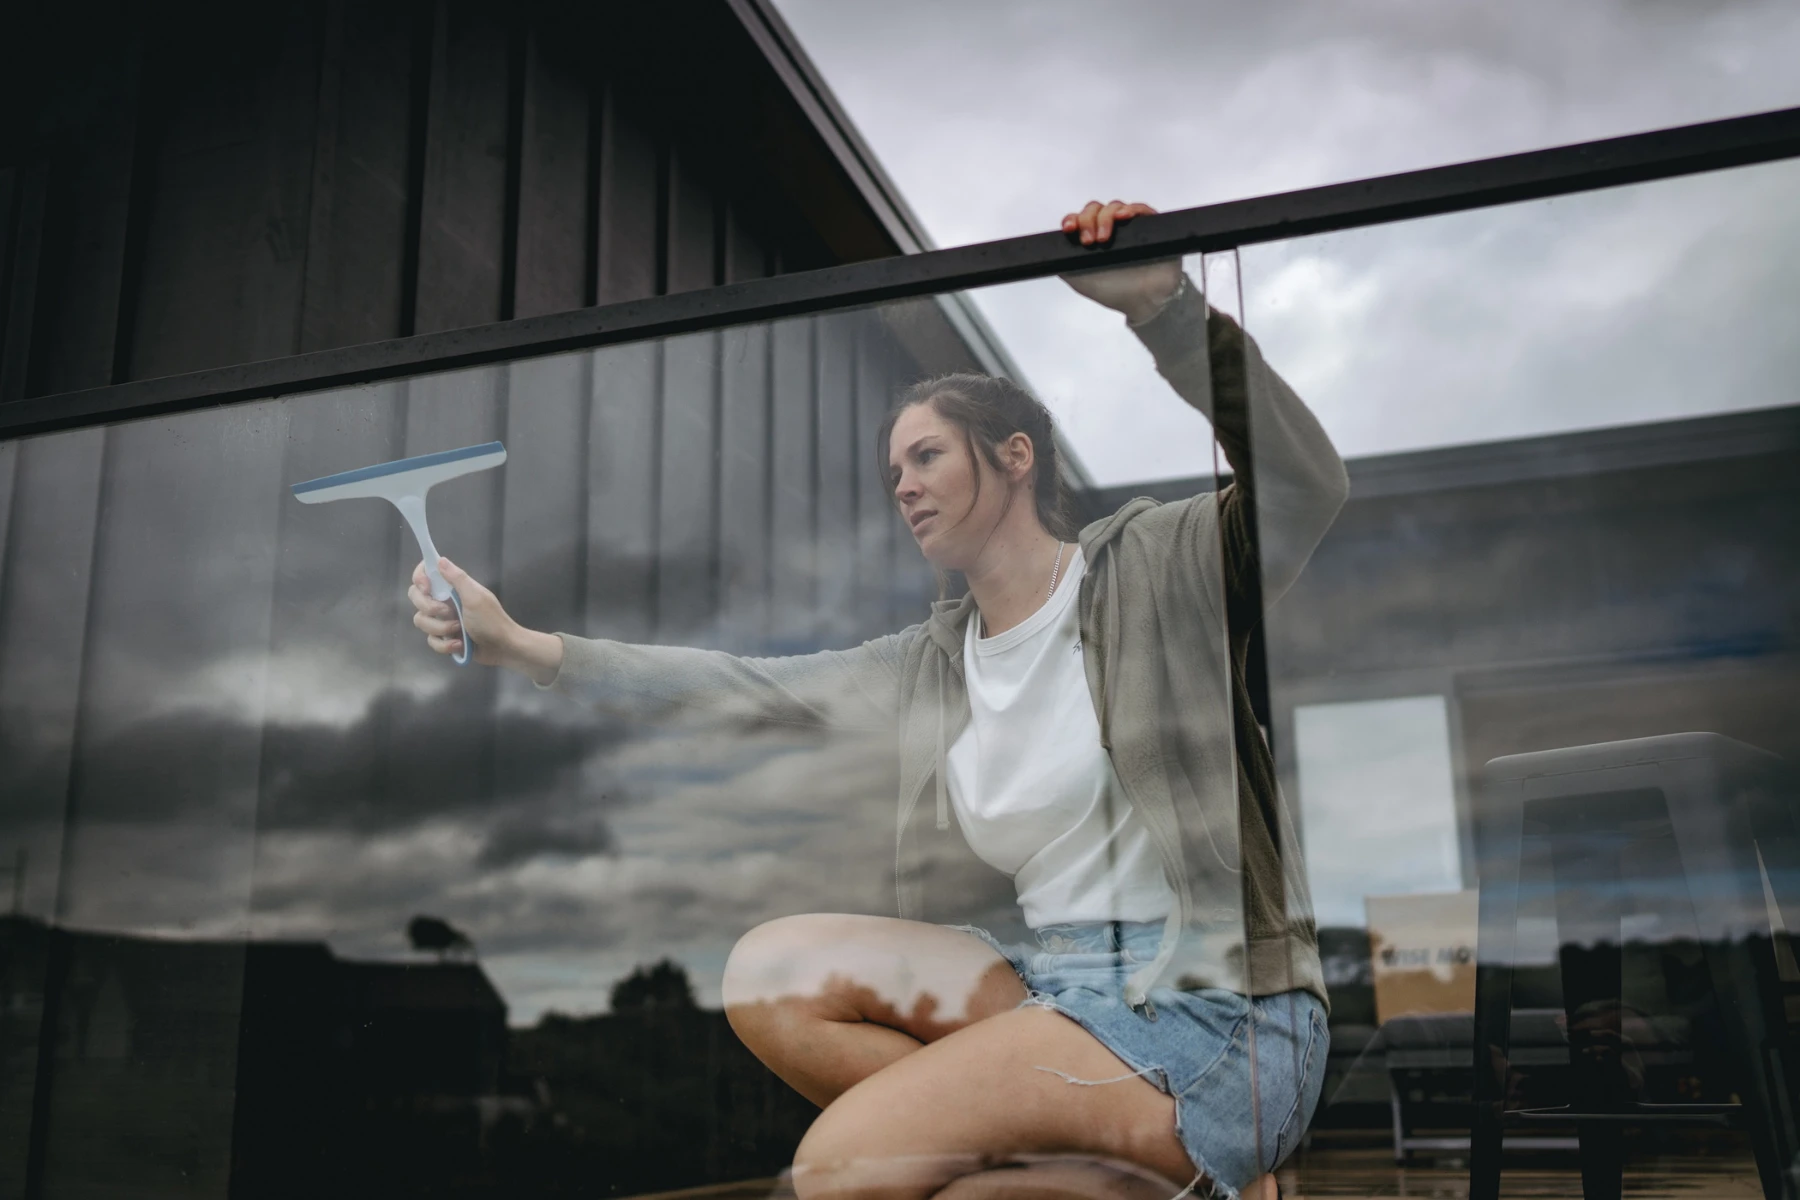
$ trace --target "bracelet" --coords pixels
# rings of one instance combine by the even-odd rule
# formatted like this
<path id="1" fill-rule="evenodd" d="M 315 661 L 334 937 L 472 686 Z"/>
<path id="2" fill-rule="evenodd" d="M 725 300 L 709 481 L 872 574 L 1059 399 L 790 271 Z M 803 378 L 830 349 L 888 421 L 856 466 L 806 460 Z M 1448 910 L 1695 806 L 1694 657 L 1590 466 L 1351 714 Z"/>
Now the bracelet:
<path id="1" fill-rule="evenodd" d="M 1177 286 L 1157 306 L 1152 312 L 1140 319 L 1127 319 L 1128 325 L 1135 329 L 1144 327 L 1161 315 L 1192 289 L 1189 277 L 1186 272 L 1182 270 Z"/>

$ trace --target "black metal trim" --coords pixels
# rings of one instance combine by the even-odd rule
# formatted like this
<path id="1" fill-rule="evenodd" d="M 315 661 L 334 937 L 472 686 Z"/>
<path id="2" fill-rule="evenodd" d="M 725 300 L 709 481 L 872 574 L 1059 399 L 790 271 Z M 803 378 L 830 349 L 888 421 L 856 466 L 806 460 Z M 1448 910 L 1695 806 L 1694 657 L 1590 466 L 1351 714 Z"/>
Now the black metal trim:
<path id="1" fill-rule="evenodd" d="M 0 404 L 0 437 L 12 437 L 305 391 L 351 386 L 400 377 L 1017 281 L 1075 270 L 1193 253 L 1561 195 L 1800 156 L 1800 107 L 1143 217 L 1121 227 L 1107 248 L 1084 248 L 1059 231 L 841 266 L 585 309 Z"/>

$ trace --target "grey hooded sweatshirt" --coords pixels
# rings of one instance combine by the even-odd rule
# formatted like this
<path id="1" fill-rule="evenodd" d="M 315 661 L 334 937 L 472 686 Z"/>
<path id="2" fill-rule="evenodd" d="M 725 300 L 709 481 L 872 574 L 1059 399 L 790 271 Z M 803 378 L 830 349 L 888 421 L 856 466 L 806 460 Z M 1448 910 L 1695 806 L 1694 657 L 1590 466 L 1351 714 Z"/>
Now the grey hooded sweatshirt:
<path id="1" fill-rule="evenodd" d="M 1079 532 L 1086 565 L 1078 599 L 1086 675 L 1102 735 L 1124 793 L 1153 837 L 1177 903 L 1167 920 L 1158 956 L 1128 978 L 1125 999 L 1138 1008 L 1152 986 L 1213 987 L 1259 996 L 1303 988 L 1326 1000 L 1307 883 L 1294 828 L 1245 685 L 1245 655 L 1253 626 L 1295 578 L 1346 499 L 1345 467 L 1318 423 L 1236 323 L 1209 307 L 1186 279 L 1174 297 L 1135 331 L 1174 390 L 1210 419 L 1235 476 L 1226 487 L 1171 504 L 1139 498 Z M 967 919 L 933 900 L 967 892 L 951 883 L 959 871 L 984 871 L 952 822 L 946 788 L 945 755 L 970 718 L 963 674 L 964 624 L 975 610 L 967 596 L 934 604 L 926 621 L 853 648 L 774 658 L 746 658 L 715 650 L 630 644 L 561 634 L 565 658 L 551 686 L 626 720 L 648 722 L 697 711 L 727 720 L 832 728 L 891 736 L 898 768 L 895 875 L 897 909 L 902 918 L 944 921 Z"/>

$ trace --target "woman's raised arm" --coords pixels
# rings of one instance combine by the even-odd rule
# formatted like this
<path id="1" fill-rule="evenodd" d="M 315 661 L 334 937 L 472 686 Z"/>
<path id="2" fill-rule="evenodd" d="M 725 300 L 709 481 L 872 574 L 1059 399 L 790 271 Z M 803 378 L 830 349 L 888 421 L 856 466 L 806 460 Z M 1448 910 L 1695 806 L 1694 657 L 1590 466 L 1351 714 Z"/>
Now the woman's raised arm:
<path id="1" fill-rule="evenodd" d="M 1261 607 L 1273 603 L 1295 579 L 1347 498 L 1348 482 L 1343 463 L 1314 415 L 1264 359 L 1254 340 L 1230 317 L 1210 308 L 1174 259 L 1140 265 L 1066 275 L 1064 280 L 1079 293 L 1125 315 L 1132 330 L 1152 354 L 1157 369 L 1179 396 L 1210 419 L 1235 481 L 1218 497 L 1226 536 L 1226 566 L 1233 599 L 1253 595 Z M 1080 234 L 1083 244 L 1105 243 L 1115 222 L 1155 213 L 1151 206 L 1114 201 L 1104 206 L 1094 202 L 1062 219 L 1064 232 Z"/>

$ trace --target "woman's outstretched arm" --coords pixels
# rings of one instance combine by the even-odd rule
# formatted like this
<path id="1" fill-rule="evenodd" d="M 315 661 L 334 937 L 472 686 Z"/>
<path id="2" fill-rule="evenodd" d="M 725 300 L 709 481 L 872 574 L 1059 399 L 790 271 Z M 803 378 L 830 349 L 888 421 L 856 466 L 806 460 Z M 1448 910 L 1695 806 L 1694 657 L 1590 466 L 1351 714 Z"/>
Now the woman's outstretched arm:
<path id="1" fill-rule="evenodd" d="M 720 651 L 674 646 L 642 645 L 531 630 L 513 619 L 492 591 L 448 559 L 439 558 L 440 571 L 458 592 L 464 618 L 460 625 L 451 604 L 431 598 L 422 563 L 416 568 L 408 595 L 415 609 L 413 622 L 435 652 L 448 655 L 460 652 L 465 627 L 475 646 L 473 657 L 480 664 L 517 671 L 541 687 L 552 688 L 630 722 L 655 722 L 692 714 L 725 720 L 853 729 L 891 729 L 897 705 L 900 662 L 916 630 L 904 630 L 846 650 L 768 658 L 747 658 Z"/>

